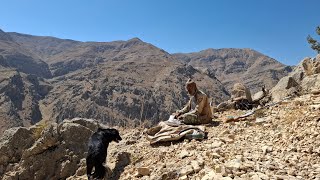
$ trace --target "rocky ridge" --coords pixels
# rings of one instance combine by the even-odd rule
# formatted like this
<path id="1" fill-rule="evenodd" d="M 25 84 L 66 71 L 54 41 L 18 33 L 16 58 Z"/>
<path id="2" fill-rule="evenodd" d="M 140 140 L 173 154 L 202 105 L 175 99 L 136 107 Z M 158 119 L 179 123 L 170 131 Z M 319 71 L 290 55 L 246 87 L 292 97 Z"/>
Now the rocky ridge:
<path id="1" fill-rule="evenodd" d="M 173 54 L 176 58 L 182 61 L 187 63 L 197 69 L 201 71 L 208 72 L 212 74 L 218 78 L 226 88 L 230 92 L 235 83 L 243 83 L 254 93 L 260 90 L 261 86 L 265 85 L 268 90 L 275 86 L 280 79 L 293 70 L 290 66 L 286 66 L 277 61 L 254 50 L 250 49 L 225 48 L 223 49 L 207 49 L 199 52 L 189 53 L 183 53 Z"/>

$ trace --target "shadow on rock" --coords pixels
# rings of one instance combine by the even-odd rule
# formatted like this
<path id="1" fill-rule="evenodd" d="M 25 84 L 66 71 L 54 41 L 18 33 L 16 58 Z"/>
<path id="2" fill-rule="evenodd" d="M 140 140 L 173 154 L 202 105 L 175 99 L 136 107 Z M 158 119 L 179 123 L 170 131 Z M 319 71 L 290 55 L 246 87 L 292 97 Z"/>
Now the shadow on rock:
<path id="1" fill-rule="evenodd" d="M 220 121 L 212 121 L 211 123 L 204 125 L 207 127 L 216 127 L 220 125 Z"/>
<path id="2" fill-rule="evenodd" d="M 167 147 L 177 144 L 182 143 L 184 140 L 184 138 L 181 138 L 181 139 L 173 141 L 158 142 L 153 144 L 150 144 L 151 147 L 156 148 L 162 146 L 167 146 Z"/>
<path id="3" fill-rule="evenodd" d="M 119 153 L 117 157 L 117 161 L 115 167 L 112 172 L 108 179 L 113 180 L 117 180 L 121 177 L 120 176 L 124 170 L 125 167 L 130 164 L 131 160 L 130 159 L 130 153 L 126 152 L 121 152 L 123 153 Z"/>

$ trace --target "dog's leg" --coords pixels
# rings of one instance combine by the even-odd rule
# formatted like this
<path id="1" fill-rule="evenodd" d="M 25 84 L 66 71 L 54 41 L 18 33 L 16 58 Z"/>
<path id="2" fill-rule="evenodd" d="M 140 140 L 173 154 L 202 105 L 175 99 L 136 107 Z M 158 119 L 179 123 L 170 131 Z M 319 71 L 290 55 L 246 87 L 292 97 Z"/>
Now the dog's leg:
<path id="1" fill-rule="evenodd" d="M 106 171 L 105 167 L 101 164 L 103 163 L 97 163 L 95 166 L 95 168 L 94 177 L 100 179 L 104 178 Z"/>
<path id="2" fill-rule="evenodd" d="M 87 172 L 88 180 L 90 180 L 92 176 L 92 173 L 91 175 L 93 167 L 93 163 L 88 161 L 88 158 L 86 164 L 87 166 Z"/>

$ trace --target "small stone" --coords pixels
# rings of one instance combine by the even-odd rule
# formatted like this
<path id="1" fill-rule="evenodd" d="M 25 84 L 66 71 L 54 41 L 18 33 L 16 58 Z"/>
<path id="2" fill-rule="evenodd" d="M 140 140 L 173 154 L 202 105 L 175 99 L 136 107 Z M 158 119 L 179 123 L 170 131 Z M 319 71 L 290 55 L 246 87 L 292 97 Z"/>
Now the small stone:
<path id="1" fill-rule="evenodd" d="M 223 177 L 219 179 L 223 180 L 232 180 L 232 178 L 230 177 Z"/>
<path id="2" fill-rule="evenodd" d="M 232 134 L 230 134 L 226 137 L 220 138 L 221 141 L 225 143 L 233 143 L 234 141 L 235 136 Z"/>
<path id="3" fill-rule="evenodd" d="M 211 171 L 209 172 L 202 177 L 201 180 L 211 180 L 215 179 L 222 178 L 221 174 L 220 176 L 215 173 L 214 171 Z"/>
<path id="4" fill-rule="evenodd" d="M 257 174 L 253 174 L 255 175 L 251 176 L 251 179 L 254 180 L 261 180 L 259 176 Z"/>
<path id="5" fill-rule="evenodd" d="M 182 159 L 189 156 L 189 155 L 188 151 L 184 150 L 182 150 L 179 155 L 180 158 Z"/>
<path id="6" fill-rule="evenodd" d="M 201 169 L 201 168 L 198 162 L 196 161 L 191 161 L 191 165 L 193 168 L 193 169 L 196 173 L 200 171 Z"/>
<path id="7" fill-rule="evenodd" d="M 221 141 L 215 141 L 211 144 L 211 148 L 216 148 L 221 147 L 222 143 Z"/>
<path id="8" fill-rule="evenodd" d="M 221 174 L 223 176 L 227 176 L 228 174 L 226 171 L 225 167 L 221 165 L 216 165 L 215 168 L 215 172 Z"/>
<path id="9" fill-rule="evenodd" d="M 257 173 L 258 177 L 263 180 L 269 180 L 269 177 L 265 174 L 258 172 Z"/>
<path id="10" fill-rule="evenodd" d="M 137 168 L 138 175 L 145 176 L 149 175 L 150 173 L 150 169 L 147 167 L 141 167 Z"/>
<path id="11" fill-rule="evenodd" d="M 226 168 L 232 171 L 236 171 L 240 169 L 241 163 L 242 162 L 238 159 L 234 159 L 230 161 L 225 165 Z"/>
<path id="12" fill-rule="evenodd" d="M 269 120 L 265 117 L 261 118 L 256 118 L 255 123 L 258 124 L 262 124 L 268 121 Z"/>
<path id="13" fill-rule="evenodd" d="M 190 165 L 188 165 L 180 171 L 180 176 L 183 176 L 188 175 L 192 173 L 193 173 L 193 167 Z"/>
<path id="14" fill-rule="evenodd" d="M 213 158 L 218 159 L 222 156 L 218 154 L 219 153 L 213 152 L 211 154 Z"/>
<path id="15" fill-rule="evenodd" d="M 266 153 L 272 152 L 273 148 L 270 146 L 264 146 L 260 149 L 262 149 L 264 155 L 268 154 Z"/>
<path id="16" fill-rule="evenodd" d="M 185 175 L 181 177 L 180 176 L 179 180 L 187 180 L 188 179 L 187 175 Z"/>

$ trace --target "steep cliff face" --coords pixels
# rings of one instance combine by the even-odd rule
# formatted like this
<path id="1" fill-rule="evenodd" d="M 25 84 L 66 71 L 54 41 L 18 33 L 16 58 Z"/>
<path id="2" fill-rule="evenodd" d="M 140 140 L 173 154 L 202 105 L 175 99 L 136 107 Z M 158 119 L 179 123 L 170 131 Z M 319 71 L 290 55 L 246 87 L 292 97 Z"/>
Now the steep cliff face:
<path id="1" fill-rule="evenodd" d="M 172 58 L 169 54 L 151 45 L 136 39 L 121 43 L 121 47 L 117 53 L 109 51 L 116 54 L 114 56 L 108 55 L 106 60 L 89 68 L 84 68 L 52 79 L 50 83 L 54 84 L 54 88 L 45 100 L 43 100 L 45 111 L 49 112 L 47 118 L 60 121 L 66 118 L 81 117 L 101 119 L 101 121 L 112 124 L 119 124 L 124 125 L 133 124 L 138 125 L 144 122 L 151 124 L 155 123 L 161 120 L 166 120 L 172 112 L 181 107 L 187 102 L 188 97 L 184 85 L 189 77 L 193 77 L 198 84 L 200 89 L 203 89 L 215 102 L 224 100 L 228 97 L 228 93 L 221 84 L 215 77 L 199 71 L 190 66 L 186 66 Z"/>
<path id="2" fill-rule="evenodd" d="M 1 104 L 0 113 L 1 120 L 0 123 L 0 135 L 6 129 L 10 127 L 21 126 L 29 126 L 38 122 L 42 119 L 42 114 L 39 108 L 39 100 L 45 97 L 45 95 L 50 91 L 50 86 L 43 82 L 37 77 L 33 75 L 29 75 L 22 73 L 20 73 L 15 70 L 5 68 L 7 69 L 0 69 L 0 106 Z"/>
<path id="3" fill-rule="evenodd" d="M 250 49 L 238 49 L 226 48 L 224 49 L 209 49 L 198 52 L 182 54 L 183 53 L 175 54 L 174 55 L 176 58 L 191 65 L 197 69 L 204 71 L 208 71 L 215 75 L 229 91 L 235 83 L 239 82 L 243 83 L 250 88 L 252 92 L 257 92 L 263 84 L 268 88 L 272 88 L 280 79 L 288 74 L 292 70 L 290 66 L 286 66 L 277 61 L 258 52 Z"/>

